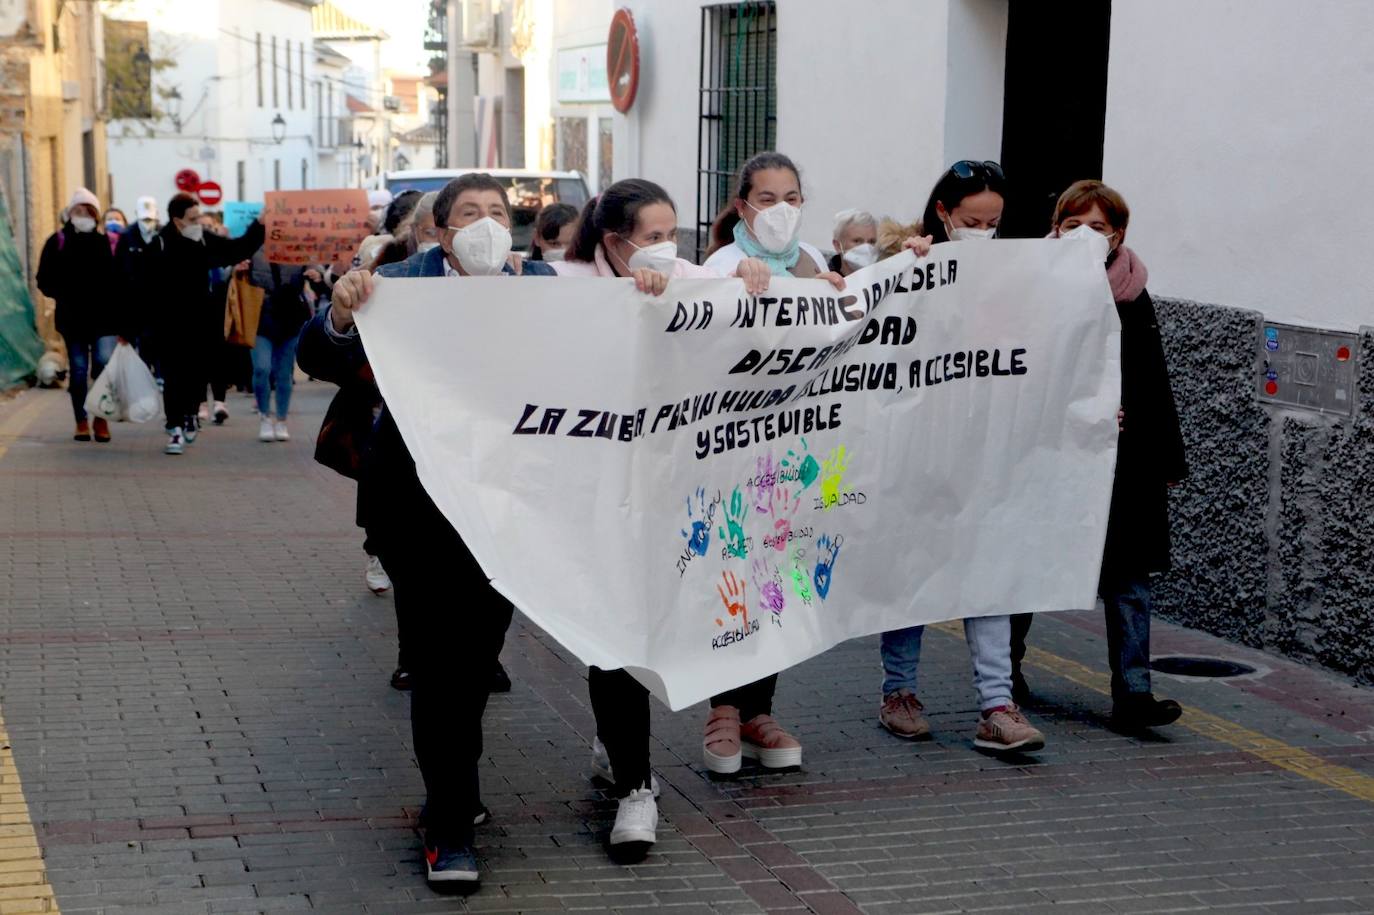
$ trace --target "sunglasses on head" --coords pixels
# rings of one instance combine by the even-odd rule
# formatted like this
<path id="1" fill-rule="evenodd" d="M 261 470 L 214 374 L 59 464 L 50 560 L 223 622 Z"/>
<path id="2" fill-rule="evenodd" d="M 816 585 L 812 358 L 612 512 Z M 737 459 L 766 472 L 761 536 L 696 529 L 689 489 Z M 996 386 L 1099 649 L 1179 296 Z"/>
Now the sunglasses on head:
<path id="1" fill-rule="evenodd" d="M 950 172 L 960 179 L 970 179 L 976 177 L 993 178 L 999 180 L 1005 180 L 1005 176 L 1000 165 L 996 161 L 988 160 L 981 162 L 970 160 L 961 160 L 950 166 Z"/>

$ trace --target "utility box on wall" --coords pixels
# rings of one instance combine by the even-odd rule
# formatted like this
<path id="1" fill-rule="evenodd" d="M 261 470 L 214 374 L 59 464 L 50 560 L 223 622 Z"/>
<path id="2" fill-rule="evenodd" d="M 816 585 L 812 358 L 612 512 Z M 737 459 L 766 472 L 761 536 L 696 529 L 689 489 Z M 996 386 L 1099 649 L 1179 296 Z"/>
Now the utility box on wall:
<path id="1" fill-rule="evenodd" d="M 1258 395 L 1262 403 L 1306 409 L 1329 414 L 1352 415 L 1355 406 L 1359 343 L 1357 334 L 1266 322 L 1263 327 L 1258 354 Z"/>

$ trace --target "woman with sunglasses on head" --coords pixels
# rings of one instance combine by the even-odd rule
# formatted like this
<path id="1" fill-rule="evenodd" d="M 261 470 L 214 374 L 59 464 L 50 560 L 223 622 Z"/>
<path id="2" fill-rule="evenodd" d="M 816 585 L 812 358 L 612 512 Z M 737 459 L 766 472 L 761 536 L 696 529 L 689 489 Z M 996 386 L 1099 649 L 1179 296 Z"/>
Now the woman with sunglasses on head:
<path id="1" fill-rule="evenodd" d="M 928 249 L 932 242 L 994 239 L 1003 210 L 1007 182 L 998 163 L 963 160 L 950 167 L 932 189 L 921 222 L 907 228 L 884 224 L 886 243 L 895 248 Z M 1045 736 L 1028 722 L 1013 700 L 1010 616 L 998 615 L 968 618 L 963 621 L 981 712 L 974 739 L 975 748 L 994 753 L 1026 753 L 1044 748 Z M 916 693 L 924 625 L 884 632 L 879 640 L 884 675 L 879 716 L 880 724 L 895 735 L 907 739 L 928 739 L 932 733 Z"/>
<path id="2" fill-rule="evenodd" d="M 928 245 L 961 240 L 982 240 L 996 237 L 1005 204 L 1006 180 L 1000 165 L 992 161 L 961 160 L 950 167 L 932 189 L 920 221 L 910 225 L 901 225 L 891 220 L 884 220 L 880 227 L 878 243 L 884 257 L 892 255 L 905 248 L 912 248 L 920 255 Z"/>
<path id="3" fill-rule="evenodd" d="M 1177 701 L 1155 698 L 1151 690 L 1149 633 L 1152 602 L 1150 575 L 1170 568 L 1168 490 L 1187 474 L 1182 436 L 1153 303 L 1145 287 L 1148 272 L 1139 257 L 1124 244 L 1130 211 L 1122 195 L 1098 180 L 1083 180 L 1072 184 L 1057 200 L 1050 237 L 1106 236 L 1107 242 L 1105 268 L 1121 322 L 1122 387 L 1117 459 L 1099 589 L 1104 604 L 1115 724 L 1126 729 L 1138 729 L 1171 725 L 1183 712 Z M 1033 614 L 1018 614 L 1012 618 L 1012 654 L 1017 692 L 1030 693 L 1019 671 Z"/>

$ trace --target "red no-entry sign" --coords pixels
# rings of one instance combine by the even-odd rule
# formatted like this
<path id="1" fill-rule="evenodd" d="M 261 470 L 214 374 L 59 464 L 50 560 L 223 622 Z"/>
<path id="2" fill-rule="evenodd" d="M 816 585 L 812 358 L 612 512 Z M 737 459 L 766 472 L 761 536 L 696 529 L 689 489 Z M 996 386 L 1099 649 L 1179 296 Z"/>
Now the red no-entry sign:
<path id="1" fill-rule="evenodd" d="M 211 206 L 219 203 L 223 197 L 222 187 L 217 182 L 209 181 L 200 184 L 195 192 L 203 205 Z"/>

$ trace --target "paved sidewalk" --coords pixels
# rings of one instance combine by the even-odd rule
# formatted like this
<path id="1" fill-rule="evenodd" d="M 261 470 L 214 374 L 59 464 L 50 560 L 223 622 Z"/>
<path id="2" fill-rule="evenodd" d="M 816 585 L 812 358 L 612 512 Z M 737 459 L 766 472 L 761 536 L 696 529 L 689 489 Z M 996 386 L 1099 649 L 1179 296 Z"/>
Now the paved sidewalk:
<path id="1" fill-rule="evenodd" d="M 1120 736 L 1106 727 L 1104 640 L 1096 614 L 1053 614 L 1036 621 L 1029 675 L 1041 701 L 1029 712 L 1050 738 L 1045 752 L 1004 764 L 971 750 L 976 710 L 963 638 L 944 626 L 928 637 L 921 692 L 937 734 L 932 743 L 905 744 L 876 727 L 877 638 L 854 640 L 782 676 L 777 716 L 806 742 L 805 771 L 714 783 L 699 766 L 700 707 L 674 716 L 656 706 L 654 759 L 664 790 L 659 844 L 646 863 L 620 868 L 601 850 L 615 807 L 586 777 L 591 724 L 583 668 L 534 628 L 513 626 L 504 656 L 516 689 L 490 702 L 483 787 L 495 821 L 478 832 L 486 869 L 481 893 L 463 900 L 427 891 L 412 822 L 423 793 L 410 748 L 407 698 L 386 684 L 396 655 L 391 601 L 366 592 L 351 484 L 312 462 L 313 436 L 333 388 L 299 384 L 290 444 L 259 445 L 248 399 L 233 395 L 228 426 L 207 429 L 182 458 L 164 457 L 159 429 L 117 425 L 112 445 L 72 443 L 65 393 L 33 391 L 0 407 L 0 912 L 60 909 L 68 913 L 589 911 L 756 912 L 1154 912 L 1217 909 L 1297 913 L 1374 912 L 1374 695 L 1327 674 L 1160 623 L 1155 653 L 1214 653 L 1260 666 L 1252 679 L 1203 682 L 1158 677 L 1157 689 L 1189 707 L 1183 723 L 1147 740 Z"/>

